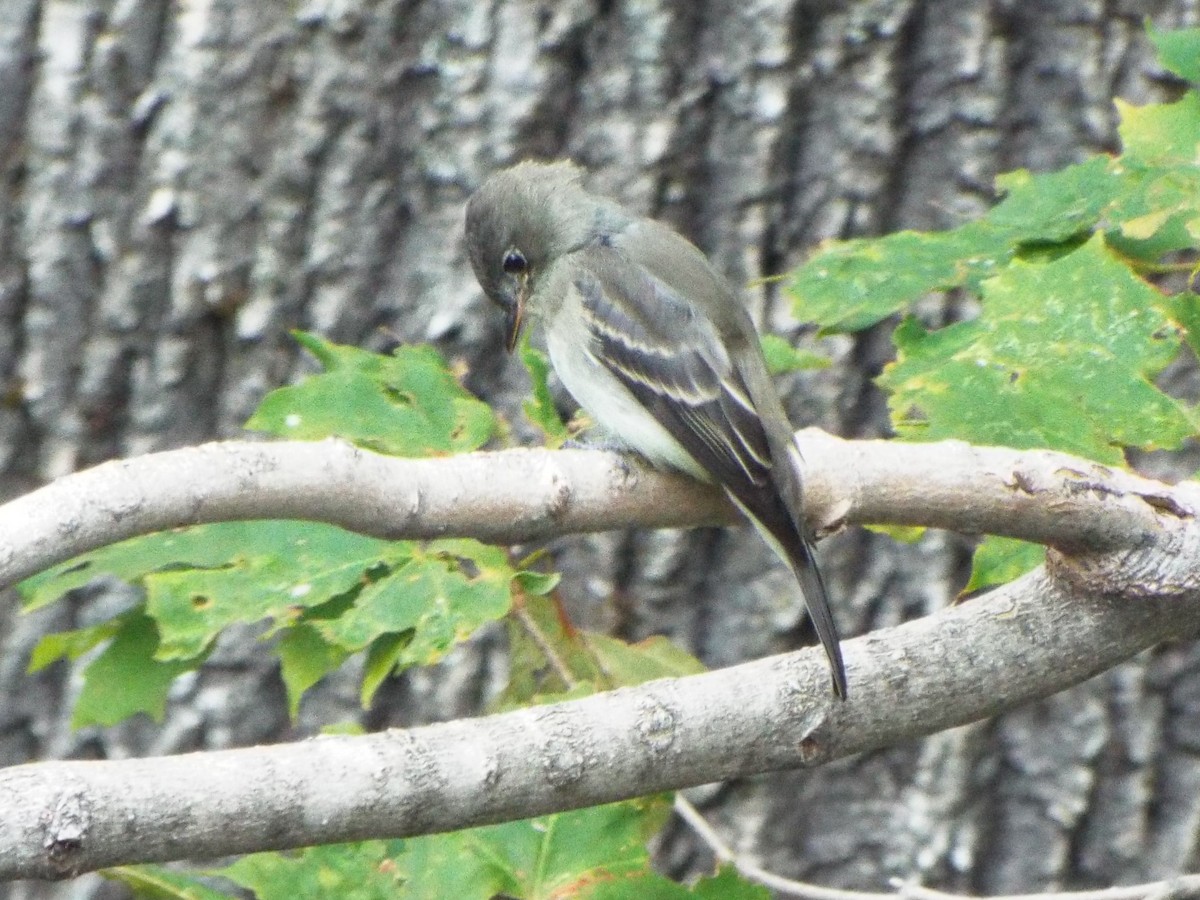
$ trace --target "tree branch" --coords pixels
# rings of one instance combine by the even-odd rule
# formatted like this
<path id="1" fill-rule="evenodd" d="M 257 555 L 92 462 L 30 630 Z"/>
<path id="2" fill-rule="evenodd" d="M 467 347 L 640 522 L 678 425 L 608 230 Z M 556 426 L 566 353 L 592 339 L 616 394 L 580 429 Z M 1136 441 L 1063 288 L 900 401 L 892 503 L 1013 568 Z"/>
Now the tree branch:
<path id="1" fill-rule="evenodd" d="M 567 703 L 383 734 L 144 760 L 36 763 L 0 771 L 0 878 L 61 877 L 116 864 L 222 855 L 373 837 L 415 835 L 534 815 L 773 770 L 818 764 L 991 716 L 1078 683 L 1167 638 L 1189 636 L 1200 629 L 1195 485 L 1169 487 L 1058 454 L 1008 451 L 950 443 L 917 447 L 878 442 L 851 443 L 807 435 L 809 507 L 825 526 L 866 521 L 965 527 L 1046 541 L 1072 553 L 980 599 L 844 644 L 855 692 L 847 704 L 830 698 L 825 660 L 814 649 L 682 679 L 659 681 Z M 626 464 L 611 453 L 518 451 L 422 461 L 386 459 L 329 441 L 315 444 L 221 444 L 113 463 L 66 478 L 0 509 L 0 573 L 9 581 L 103 543 L 184 523 L 267 517 L 317 518 L 374 534 L 411 537 L 455 534 L 514 542 L 553 532 L 725 520 L 732 514 L 712 489 Z"/>
<path id="2" fill-rule="evenodd" d="M 518 543 L 551 535 L 629 527 L 683 527 L 736 521 L 736 512 L 714 488 L 674 475 L 653 471 L 613 453 L 590 450 L 511 450 L 434 459 L 405 459 L 376 455 L 333 439 L 319 442 L 224 442 L 110 462 L 62 478 L 0 508 L 0 585 L 8 585 L 75 555 L 133 536 L 184 525 L 261 518 L 295 518 L 333 523 L 361 533 L 390 538 L 474 537 L 495 543 Z M 973 447 L 959 442 L 914 445 L 880 441 L 849 442 L 811 430 L 803 432 L 807 503 L 810 519 L 826 532 L 851 524 L 882 523 L 918 525 L 1023 538 L 1075 553 L 1146 547 L 1166 539 L 1192 520 L 1200 504 L 1200 486 L 1188 483 L 1170 487 L 1060 453 Z"/>
<path id="3" fill-rule="evenodd" d="M 1200 604 L 1166 599 L 1131 602 L 1123 598 L 1076 595 L 1039 570 L 989 595 L 914 622 L 846 642 L 845 650 L 855 692 L 845 704 L 830 698 L 824 658 L 813 649 L 681 679 L 662 680 L 569 702 L 476 719 L 357 737 L 325 737 L 293 744 L 138 760 L 33 763 L 0 771 L 0 878 L 62 877 L 118 864 L 213 856 L 368 838 L 416 835 L 541 814 L 768 771 L 815 765 L 988 717 L 1078 683 L 1167 638 L 1193 634 L 1200 626 Z"/>

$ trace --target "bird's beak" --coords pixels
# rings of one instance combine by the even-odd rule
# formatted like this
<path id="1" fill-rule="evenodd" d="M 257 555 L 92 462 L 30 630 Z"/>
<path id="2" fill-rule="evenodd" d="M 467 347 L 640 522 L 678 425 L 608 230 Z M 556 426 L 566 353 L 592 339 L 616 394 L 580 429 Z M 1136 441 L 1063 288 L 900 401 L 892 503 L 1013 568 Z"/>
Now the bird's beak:
<path id="1" fill-rule="evenodd" d="M 505 341 L 506 349 L 510 354 L 514 351 L 522 329 L 523 323 L 525 303 L 529 287 L 528 276 L 521 276 L 516 294 L 510 301 L 504 305 L 505 325 Z"/>

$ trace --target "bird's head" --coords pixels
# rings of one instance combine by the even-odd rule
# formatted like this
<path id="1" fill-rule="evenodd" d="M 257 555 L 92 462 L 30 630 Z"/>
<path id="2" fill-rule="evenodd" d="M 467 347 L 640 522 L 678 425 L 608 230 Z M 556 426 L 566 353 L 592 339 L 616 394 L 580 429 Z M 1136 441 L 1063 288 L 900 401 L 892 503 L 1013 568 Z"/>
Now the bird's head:
<path id="1" fill-rule="evenodd" d="M 525 162 L 491 175 L 469 200 L 466 212 L 466 241 L 472 268 L 487 297 L 505 313 L 506 347 L 511 352 L 516 345 L 526 314 L 526 307 L 542 272 L 559 256 L 585 243 L 594 226 L 596 201 L 581 188 L 582 169 L 569 162 L 542 163 Z"/>

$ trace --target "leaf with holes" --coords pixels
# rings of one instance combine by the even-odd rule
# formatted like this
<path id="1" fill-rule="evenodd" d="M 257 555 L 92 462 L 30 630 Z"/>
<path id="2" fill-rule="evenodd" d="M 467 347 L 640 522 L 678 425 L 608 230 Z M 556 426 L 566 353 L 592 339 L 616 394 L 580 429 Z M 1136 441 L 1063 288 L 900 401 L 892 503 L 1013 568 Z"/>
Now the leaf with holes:
<path id="1" fill-rule="evenodd" d="M 1176 447 L 1195 431 L 1192 410 L 1159 390 L 1151 380 L 1178 354 L 1182 329 L 1166 315 L 1162 296 L 1116 259 L 1098 236 L 1070 254 L 1045 264 L 1015 263 L 983 286 L 983 311 L 980 318 L 928 333 L 911 319 L 895 332 L 899 358 L 886 368 L 878 382 L 890 392 L 889 403 L 898 434 L 905 439 L 936 440 L 952 438 L 1018 448 L 1041 447 L 1057 449 L 1116 465 L 1123 462 L 1122 448 L 1162 449 Z"/>
<path id="2" fill-rule="evenodd" d="M 482 446 L 494 433 L 496 421 L 490 408 L 464 390 L 436 350 L 427 346 L 400 346 L 390 358 L 356 348 L 328 343 L 313 335 L 296 332 L 297 339 L 320 361 L 326 370 L 295 385 L 271 391 L 247 423 L 249 429 L 269 432 L 288 439 L 315 440 L 336 435 L 368 449 L 399 456 L 418 457 L 468 451 Z"/>

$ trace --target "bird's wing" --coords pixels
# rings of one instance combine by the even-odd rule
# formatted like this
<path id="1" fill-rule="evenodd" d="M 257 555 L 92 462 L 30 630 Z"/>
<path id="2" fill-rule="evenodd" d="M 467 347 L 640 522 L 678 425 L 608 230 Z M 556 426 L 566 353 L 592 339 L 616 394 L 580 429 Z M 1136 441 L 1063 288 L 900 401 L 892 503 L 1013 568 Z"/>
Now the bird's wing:
<path id="1" fill-rule="evenodd" d="M 785 451 L 775 450 L 750 389 L 709 317 L 646 266 L 602 241 L 577 251 L 579 264 L 573 287 L 578 290 L 592 354 L 725 490 L 792 569 L 803 590 L 816 631 L 830 659 L 837 693 L 845 697 L 846 683 L 838 636 L 800 515 L 797 474 L 781 479 L 775 468 L 793 465 Z M 674 272 L 671 281 L 677 285 L 691 277 L 701 284 L 710 274 L 697 251 L 694 257 L 676 257 L 676 263 L 686 268 L 698 259 L 705 268 L 698 273 Z M 751 325 L 739 338 L 756 342 Z M 798 496 L 783 498 L 781 490 L 794 487 Z"/>
<path id="2" fill-rule="evenodd" d="M 742 380 L 711 323 L 662 282 L 615 251 L 601 246 L 582 251 L 575 287 L 579 292 L 592 355 L 611 372 L 713 479 L 748 499 L 757 490 L 773 492 L 771 451 L 761 419 Z"/>

